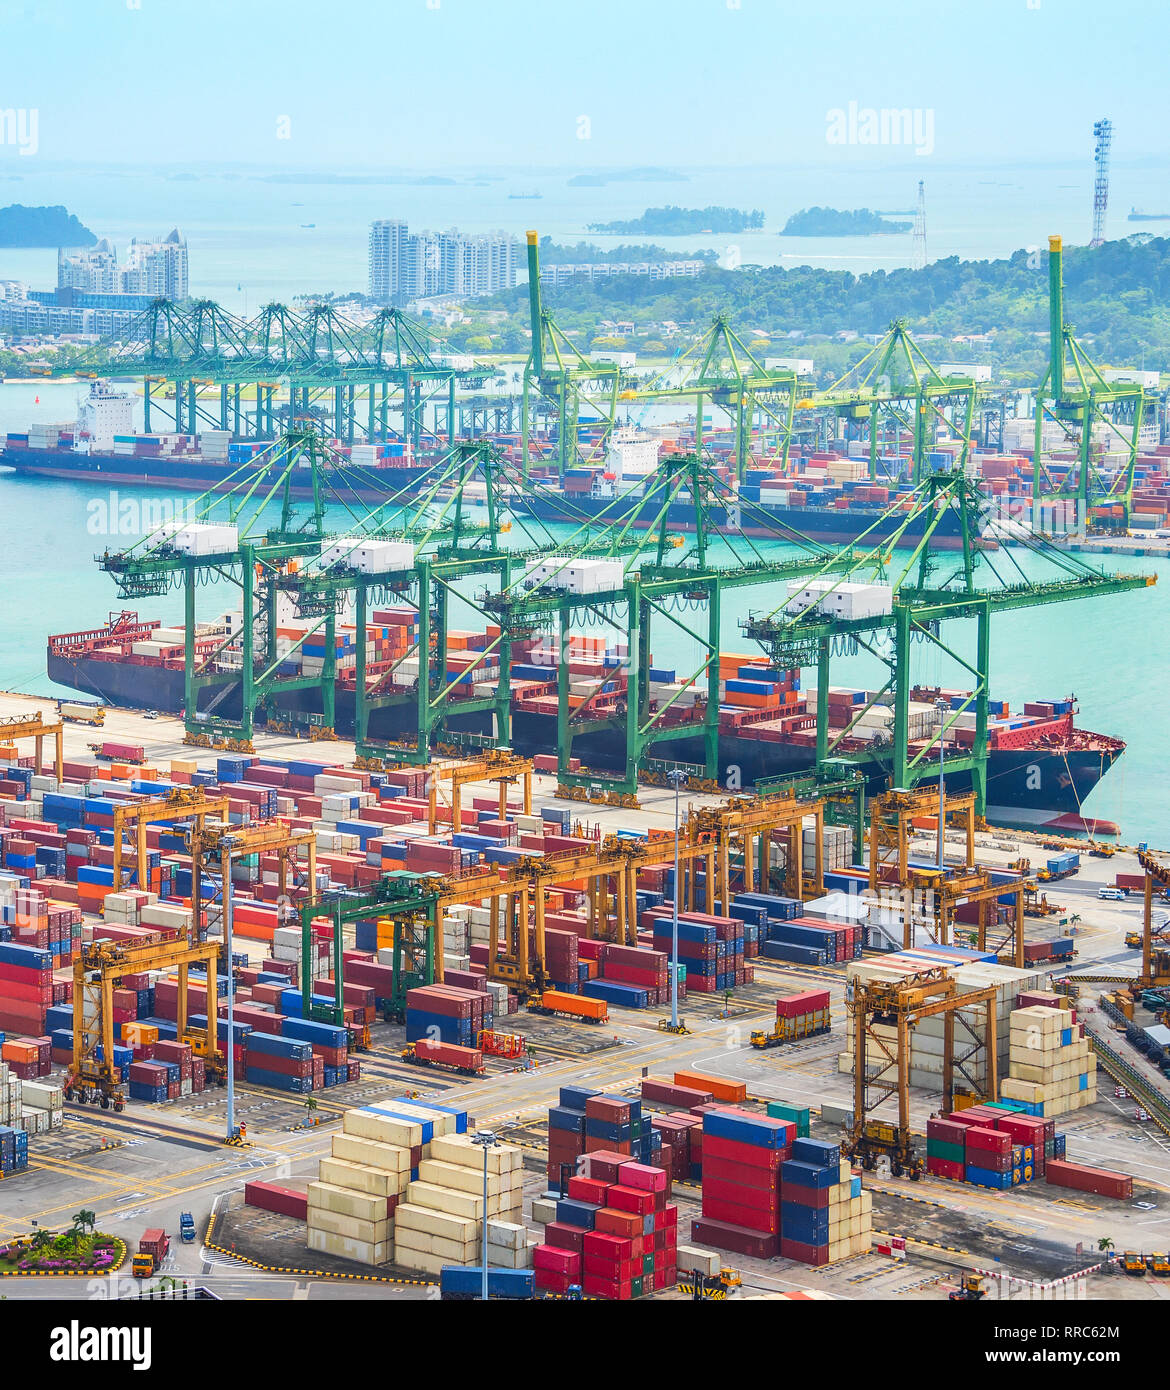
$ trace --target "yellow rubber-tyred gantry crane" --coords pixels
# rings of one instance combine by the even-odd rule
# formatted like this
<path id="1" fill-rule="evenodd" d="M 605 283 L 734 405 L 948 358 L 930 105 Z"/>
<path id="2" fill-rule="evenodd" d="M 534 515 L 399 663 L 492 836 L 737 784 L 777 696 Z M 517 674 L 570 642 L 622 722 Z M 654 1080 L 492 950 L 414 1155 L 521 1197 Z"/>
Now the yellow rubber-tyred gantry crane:
<path id="1" fill-rule="evenodd" d="M 504 819 L 507 809 L 508 786 L 518 782 L 522 785 L 524 814 L 531 814 L 533 763 L 505 748 L 486 749 L 481 757 L 467 762 L 431 767 L 428 778 L 428 817 L 429 833 L 433 835 L 437 830 L 439 785 L 443 780 L 451 783 L 451 823 L 454 834 L 460 832 L 462 824 L 462 790 L 464 786 L 479 782 L 494 782 L 498 784 L 499 818 Z"/>
<path id="2" fill-rule="evenodd" d="M 910 840 L 915 816 L 938 817 L 939 797 L 937 790 L 924 788 L 919 790 L 894 789 L 870 800 L 869 887 L 901 914 L 903 945 L 907 950 L 915 944 L 915 927 L 920 927 L 936 945 L 952 945 L 956 911 L 960 906 L 974 906 L 979 910 L 975 930 L 977 948 L 1009 952 L 1016 968 L 1024 968 L 1024 908 L 1026 884 L 1022 878 L 1018 885 L 992 883 L 990 872 L 975 865 L 974 835 L 977 823 L 974 794 L 944 794 L 940 843 L 945 843 L 945 828 L 949 821 L 966 833 L 965 868 L 915 867 L 910 864 Z M 988 946 L 999 897 L 1014 891 L 1015 900 L 1006 932 Z"/>
<path id="3" fill-rule="evenodd" d="M 1145 876 L 1143 891 L 1142 971 L 1139 988 L 1151 989 L 1170 985 L 1170 952 L 1160 939 L 1156 941 L 1152 915 L 1154 886 L 1156 882 L 1164 890 L 1170 887 L 1170 853 L 1142 851 L 1137 855 Z"/>
<path id="4" fill-rule="evenodd" d="M 466 876 L 445 878 L 434 883 L 436 914 L 451 906 L 489 903 L 489 978 L 505 981 L 526 994 L 543 988 L 546 981 L 545 964 L 546 890 L 572 883 L 583 884 L 590 909 L 582 934 L 631 945 L 637 942 L 636 888 L 639 869 L 673 867 L 676 849 L 673 831 L 645 841 L 612 836 L 589 848 L 519 860 L 505 871 L 476 869 Z M 742 852 L 747 886 L 767 886 L 767 848 L 774 832 L 789 831 L 788 882 L 813 894 L 823 893 L 823 869 L 819 861 L 801 885 L 800 832 L 805 816 L 813 816 L 820 828 L 824 809 L 823 800 L 801 801 L 790 793 L 755 801 L 737 799 L 724 806 L 694 812 L 679 830 L 680 901 L 694 908 L 696 866 L 704 866 L 711 889 L 711 912 L 731 902 L 733 847 Z M 753 841 L 761 845 L 758 876 Z"/>
<path id="5" fill-rule="evenodd" d="M 0 719 L 0 745 L 14 745 L 18 739 L 35 738 L 34 772 L 40 776 L 43 771 L 43 742 L 46 737 L 54 738 L 54 773 L 59 783 L 63 774 L 63 723 L 59 720 L 55 723 L 46 722 L 43 715 L 39 712 L 33 715 L 19 716 Z"/>
<path id="6" fill-rule="evenodd" d="M 186 839 L 192 862 L 192 903 L 202 904 L 203 881 L 211 862 L 218 862 L 224 884 L 229 880 L 231 863 L 252 855 L 273 854 L 277 855 L 278 893 L 281 900 L 290 899 L 289 887 L 306 888 L 312 895 L 316 876 L 316 840 L 312 830 L 294 830 L 284 821 L 278 819 L 253 825 L 232 825 L 199 820 L 187 831 Z"/>
<path id="7" fill-rule="evenodd" d="M 137 803 L 118 804 L 114 809 L 113 854 L 113 892 L 121 891 L 125 847 L 123 841 L 124 831 L 129 824 L 134 827 L 137 885 L 143 891 L 148 887 L 146 830 L 148 825 L 176 821 L 192 820 L 200 827 L 207 816 L 226 820 L 229 813 L 229 799 L 225 797 L 207 798 L 202 787 L 177 787 L 165 797 Z"/>
<path id="8" fill-rule="evenodd" d="M 218 1044 L 218 1038 L 210 1028 L 192 1029 L 188 1022 L 188 970 L 191 965 L 205 965 L 207 1000 L 217 999 L 217 966 L 219 943 L 202 943 L 187 935 L 175 940 L 133 944 L 100 939 L 83 948 L 74 961 L 73 996 L 73 1059 L 65 1084 L 66 1098 L 82 1103 L 89 1101 L 121 1112 L 126 1100 L 113 1062 L 114 1032 L 112 993 L 123 976 L 158 970 L 178 970 L 177 1038 L 192 1042 L 194 1052 L 204 1058 L 208 1079 L 221 1082 L 226 1078 L 226 1059 Z"/>
<path id="9" fill-rule="evenodd" d="M 984 1099 L 997 1098 L 996 987 L 961 992 L 946 967 L 929 969 L 892 981 L 853 981 L 846 999 L 853 1034 L 854 1101 L 853 1122 L 843 1144 L 843 1151 L 860 1159 L 864 1168 L 872 1168 L 880 1154 L 888 1156 L 894 1177 L 906 1172 L 915 1180 L 925 1171 L 922 1159 L 915 1154 L 910 1126 L 909 1079 L 913 1027 L 925 1019 L 940 1013 L 944 1019 L 944 1038 L 942 1084 L 945 1111 L 954 1107 L 956 1071 L 964 1081 L 968 1094 Z M 867 1118 L 879 1105 L 895 1097 L 899 1111 L 896 1125 Z M 957 1015 L 973 1008 L 982 1010 L 983 1023 L 981 1035 L 973 1024 Z M 968 1035 L 965 1043 L 955 1041 L 955 1021 L 960 1022 Z M 893 1042 L 880 1028 L 894 1028 Z M 982 1071 L 976 1066 L 982 1053 Z"/>

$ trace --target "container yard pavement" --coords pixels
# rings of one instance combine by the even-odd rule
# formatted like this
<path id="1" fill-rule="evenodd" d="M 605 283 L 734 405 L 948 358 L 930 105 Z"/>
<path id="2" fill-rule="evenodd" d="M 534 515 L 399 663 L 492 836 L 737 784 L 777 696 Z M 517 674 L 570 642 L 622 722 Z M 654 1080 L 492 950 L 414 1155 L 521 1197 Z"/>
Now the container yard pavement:
<path id="1" fill-rule="evenodd" d="M 958 1266 L 996 1265 L 1020 1277 L 1047 1281 L 1097 1263 L 1096 1240 L 1107 1234 L 1119 1249 L 1162 1246 L 1170 1215 L 1170 1192 L 1153 1184 L 1167 1176 L 1168 1145 L 1139 1131 L 1126 1106 L 1110 1097 L 1065 1119 L 1070 1157 L 1125 1169 L 1135 1175 L 1135 1202 L 1123 1204 L 1040 1185 L 1002 1196 L 936 1179 L 916 1183 L 865 1176 L 875 1195 L 875 1227 L 909 1238 L 904 1265 L 870 1254 L 824 1270 L 741 1261 L 747 1285 L 761 1289 L 822 1289 L 848 1297 L 936 1297 Z M 269 1130 L 260 1119 L 249 1127 L 251 1149 L 224 1149 L 210 1120 L 169 1107 L 133 1108 L 117 1117 L 71 1107 L 64 1132 L 38 1143 L 30 1173 L 0 1184 L 0 1236 L 28 1230 L 33 1216 L 43 1225 L 65 1224 L 82 1205 L 98 1212 L 99 1226 L 132 1241 L 150 1224 L 177 1231 L 179 1211 L 193 1210 L 201 1237 L 218 1202 L 214 1243 L 272 1267 L 317 1270 L 345 1265 L 307 1252 L 283 1219 L 241 1208 L 243 1183 L 256 1177 L 300 1185 L 316 1175 L 316 1160 L 328 1153 L 332 1124 L 302 1131 Z M 635 1094 L 644 1067 L 652 1074 L 674 1068 L 706 1069 L 748 1081 L 750 1095 L 817 1105 L 821 1100 L 849 1103 L 849 1079 L 834 1070 L 839 1034 L 783 1052 L 758 1053 L 742 1047 L 736 1023 L 713 1018 L 702 1021 L 690 1011 L 691 1037 L 669 1038 L 641 1017 L 624 1018 L 606 1030 L 622 1044 L 585 1060 L 560 1060 L 527 1073 L 503 1073 L 441 1089 L 507 1140 L 536 1145 L 559 1086 L 569 1080 Z M 427 1287 L 326 1280 L 265 1272 L 221 1254 L 174 1241 L 160 1274 L 207 1284 L 225 1297 L 429 1297 Z M 8 1297 L 62 1297 L 57 1281 L 5 1280 Z M 350 1103 L 402 1094 L 407 1086 L 362 1083 Z M 676 1192 L 685 1220 L 698 1213 L 698 1189 L 680 1185 Z M 1134 1297 L 1165 1297 L 1161 1283 L 1129 1281 L 1125 1292 Z M 932 1099 L 914 1092 L 913 1123 L 920 1129 L 930 1111 Z M 544 1190 L 543 1173 L 528 1172 L 527 1195 Z M 414 1086 L 433 1096 L 441 1088 L 415 1079 Z M 815 1127 L 822 1137 L 836 1137 L 826 1126 Z M 117 1137 L 118 1148 L 100 1148 Z"/>
<path id="2" fill-rule="evenodd" d="M 401 1061 L 402 1030 L 377 1024 L 359 1081 L 336 1087 L 318 1097 L 320 1126 L 307 1129 L 300 1098 L 238 1083 L 237 1119 L 247 1122 L 250 1148 L 224 1148 L 225 1093 L 214 1090 L 163 1106 L 132 1105 L 121 1115 L 69 1104 L 64 1129 L 34 1140 L 29 1171 L 0 1182 L 0 1238 L 29 1231 L 31 1220 L 59 1230 L 83 1207 L 97 1212 L 98 1226 L 135 1244 L 144 1227 L 160 1226 L 177 1235 L 158 1274 L 205 1284 L 225 1298 L 426 1298 L 434 1287 L 274 1273 L 204 1247 L 203 1236 L 215 1208 L 213 1244 L 271 1267 L 341 1271 L 345 1263 L 310 1253 L 287 1220 L 241 1206 L 244 1181 L 257 1177 L 302 1186 L 313 1177 L 344 1109 L 414 1091 L 455 1100 L 480 1122 L 526 1148 L 528 1197 L 544 1190 L 543 1153 L 547 1113 L 561 1085 L 571 1081 L 637 1095 L 641 1078 L 688 1067 L 746 1081 L 750 1096 L 818 1107 L 824 1102 L 852 1106 L 852 1081 L 836 1069 L 846 1022 L 842 974 L 833 968 L 805 967 L 759 958 L 753 985 L 738 989 L 724 1018 L 722 996 L 691 995 L 681 1010 L 693 1034 L 679 1038 L 657 1031 L 657 1011 L 614 1010 L 609 1025 L 593 1028 L 520 1013 L 507 1026 L 526 1035 L 540 1064 L 532 1071 L 489 1058 L 489 1076 L 475 1080 L 420 1071 Z M 1164 1249 L 1170 1242 L 1170 1140 L 1134 1120 L 1134 1101 L 1118 1100 L 1103 1076 L 1099 1102 L 1062 1118 L 1069 1158 L 1134 1174 L 1135 1200 L 1123 1203 L 1038 1184 L 1001 1194 L 933 1178 L 916 1183 L 865 1175 L 874 1196 L 875 1229 L 908 1238 L 905 1263 L 872 1253 L 826 1268 L 739 1260 L 747 1287 L 762 1290 L 818 1289 L 849 1298 L 941 1298 L 960 1268 L 995 1266 L 1043 1282 L 1098 1263 L 1097 1241 L 1109 1236 L 1117 1249 Z M 1082 919 L 1074 931 L 1080 958 L 1057 975 L 1092 969 L 1133 974 L 1140 954 L 1124 947 L 1124 933 L 1140 926 L 1140 903 L 1099 901 L 1096 892 L 1119 872 L 1137 872 L 1136 857 L 1120 852 L 1108 861 L 1084 857 L 1078 876 L 1045 886 L 1051 900 Z M 831 989 L 833 1034 L 765 1053 L 749 1048 L 748 1033 L 770 1016 L 779 992 L 816 984 Z M 181 721 L 110 708 L 101 737 L 146 744 L 153 760 L 186 756 Z M 673 792 L 646 788 L 639 811 L 572 805 L 584 819 L 637 828 L 673 826 Z M 12 1277 L 0 1289 L 7 1298 L 105 1297 L 107 1282 Z M 1039 866 L 1045 855 L 1037 844 L 997 831 L 978 836 L 980 862 L 1002 865 L 1023 853 Z M 1092 1294 L 1138 1298 L 1170 1298 L 1168 1283 L 1091 1276 Z M 0 694 L 0 715 L 52 712 L 54 702 Z M 65 756 L 85 755 L 100 731 L 66 725 Z M 911 1126 L 920 1133 L 940 1097 L 911 1091 Z M 257 751 L 278 756 L 304 753 L 305 743 L 258 735 Z M 698 1211 L 698 1188 L 680 1184 L 676 1192 L 685 1226 Z M 179 1212 L 193 1211 L 201 1240 L 186 1246 L 177 1240 Z M 1059 917 L 1029 923 L 1029 935 L 1055 935 Z M 349 762 L 353 746 L 340 741 L 319 749 Z M 553 800 L 553 780 L 537 778 L 539 799 Z M 814 1120 L 814 1137 L 835 1139 L 838 1132 Z M 1088 1012 L 1089 1029 L 1106 1031 L 1101 1016 Z M 718 799 L 687 795 L 695 805 Z"/>

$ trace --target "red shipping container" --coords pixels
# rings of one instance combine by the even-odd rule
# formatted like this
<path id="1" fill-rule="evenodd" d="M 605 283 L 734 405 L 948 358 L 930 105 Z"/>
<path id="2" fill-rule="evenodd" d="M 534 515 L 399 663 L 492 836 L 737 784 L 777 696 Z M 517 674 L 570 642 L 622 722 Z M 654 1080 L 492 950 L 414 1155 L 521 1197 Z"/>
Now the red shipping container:
<path id="1" fill-rule="evenodd" d="M 632 1238 L 603 1232 L 586 1231 L 583 1246 L 586 1259 L 585 1268 L 589 1268 L 590 1261 L 596 1257 L 608 1262 L 623 1262 L 632 1258 L 634 1254 Z"/>
<path id="2" fill-rule="evenodd" d="M 755 1212 L 765 1212 L 778 1213 L 781 1196 L 780 1190 L 774 1186 L 752 1187 L 738 1183 L 724 1176 L 715 1177 L 710 1174 L 710 1161 L 704 1166 L 703 1191 L 704 1211 L 708 1209 L 709 1203 L 728 1203 L 736 1207 Z M 744 1222 L 750 1225 L 756 1222 Z"/>
<path id="3" fill-rule="evenodd" d="M 545 1225 L 545 1244 L 581 1255 L 586 1232 L 584 1228 L 573 1226 L 567 1223 L 552 1222 Z"/>
<path id="4" fill-rule="evenodd" d="M 573 1251 L 546 1244 L 540 1244 L 533 1249 L 533 1266 L 535 1270 L 545 1270 L 579 1279 L 581 1271 L 581 1255 Z"/>
<path id="5" fill-rule="evenodd" d="M 703 1203 L 703 1216 L 738 1227 L 754 1230 L 774 1235 L 779 1232 L 779 1216 L 777 1211 L 758 1210 L 727 1201 L 715 1196 L 709 1196 L 704 1190 Z"/>
<path id="6" fill-rule="evenodd" d="M 946 1120 L 928 1119 L 926 1129 L 927 1137 L 941 1140 L 948 1143 L 965 1144 L 968 1127 Z"/>
<path id="7" fill-rule="evenodd" d="M 615 1183 L 610 1189 L 608 1195 L 608 1203 L 612 1208 L 642 1215 L 652 1214 L 655 1208 L 654 1194 Z"/>
<path id="8" fill-rule="evenodd" d="M 453 1044 L 418 1038 L 413 1044 L 415 1055 L 421 1059 L 434 1062 L 468 1071 L 479 1071 L 483 1069 L 483 1055 L 482 1051 Z"/>
<path id="9" fill-rule="evenodd" d="M 632 1297 L 632 1284 L 628 1280 L 623 1283 L 610 1281 L 592 1274 L 582 1281 L 582 1290 L 585 1296 L 610 1301 L 629 1301 Z"/>
<path id="10" fill-rule="evenodd" d="M 963 1163 L 932 1156 L 928 1156 L 926 1160 L 927 1172 L 933 1175 L 961 1182 L 965 1180 L 965 1167 Z"/>
<path id="11" fill-rule="evenodd" d="M 644 1078 L 641 1083 L 641 1094 L 643 1099 L 688 1108 L 710 1103 L 713 1099 L 712 1093 L 681 1086 L 656 1078 Z"/>
<path id="12" fill-rule="evenodd" d="M 752 1168 L 740 1164 L 735 1160 L 714 1156 L 708 1147 L 704 1160 L 703 1173 L 704 1191 L 709 1181 L 715 1180 L 765 1192 L 778 1192 L 781 1185 L 778 1169 Z"/>
<path id="13" fill-rule="evenodd" d="M 808 990 L 777 999 L 776 1008 L 777 1016 L 788 1018 L 795 1017 L 821 1009 L 828 1009 L 830 1005 L 830 996 L 828 990 Z"/>
<path id="14" fill-rule="evenodd" d="M 830 1187 L 799 1187 L 794 1183 L 785 1183 L 781 1189 L 785 1202 L 793 1202 L 800 1207 L 808 1207 L 810 1211 L 823 1212 L 830 1204 Z"/>
<path id="15" fill-rule="evenodd" d="M 630 1122 L 631 1114 L 629 1102 L 601 1095 L 587 1098 L 585 1108 L 585 1117 L 602 1120 L 616 1124 L 626 1124 Z"/>
<path id="16" fill-rule="evenodd" d="M 654 1193 L 666 1192 L 668 1182 L 665 1172 L 660 1168 L 638 1163 L 623 1163 L 619 1172 L 619 1182 L 624 1186 Z"/>
<path id="17" fill-rule="evenodd" d="M 568 1197 L 573 1200 L 584 1201 L 602 1207 L 606 1205 L 606 1199 L 610 1184 L 590 1178 L 577 1176 L 570 1179 L 568 1184 L 567 1193 Z"/>
<path id="18" fill-rule="evenodd" d="M 780 1239 L 780 1253 L 781 1257 L 795 1260 L 813 1266 L 823 1266 L 829 1263 L 829 1245 L 810 1245 L 787 1239 Z"/>
<path id="19" fill-rule="evenodd" d="M 1011 1136 L 1006 1132 L 995 1130 L 980 1126 L 971 1126 L 966 1131 L 966 1143 L 968 1151 L 975 1150 L 1001 1155 L 1010 1153 L 1012 1141 Z M 969 1161 L 978 1164 L 976 1159 L 970 1157 Z"/>
<path id="20" fill-rule="evenodd" d="M 725 1160 L 749 1168 L 775 1172 L 790 1153 L 791 1143 L 783 1148 L 772 1149 L 706 1134 L 703 1141 L 703 1152 L 705 1157 Z"/>
<path id="21" fill-rule="evenodd" d="M 705 1215 L 692 1221 L 692 1239 L 694 1243 L 759 1259 L 772 1259 L 778 1255 L 780 1243 L 778 1236 L 712 1218 Z"/>
<path id="22" fill-rule="evenodd" d="M 260 1181 L 246 1182 L 244 1193 L 245 1203 L 262 1209 L 302 1220 L 307 1220 L 307 1194 L 272 1183 Z"/>
<path id="23" fill-rule="evenodd" d="M 1048 1184 L 1121 1199 L 1131 1199 L 1133 1195 L 1133 1176 L 1056 1159 L 1048 1159 L 1046 1166 L 1046 1179 Z"/>

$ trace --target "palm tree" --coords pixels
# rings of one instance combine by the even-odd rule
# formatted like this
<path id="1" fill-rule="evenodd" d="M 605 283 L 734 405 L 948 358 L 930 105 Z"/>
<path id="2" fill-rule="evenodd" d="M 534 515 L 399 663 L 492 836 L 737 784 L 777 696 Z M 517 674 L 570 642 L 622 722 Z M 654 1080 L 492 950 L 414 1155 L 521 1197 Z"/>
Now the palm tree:
<path id="1" fill-rule="evenodd" d="M 47 1245 L 51 1244 L 54 1238 L 52 1233 L 42 1228 L 38 1228 L 32 1235 L 30 1245 L 32 1249 L 38 1251 L 44 1249 Z"/>
<path id="2" fill-rule="evenodd" d="M 96 1225 L 96 1214 L 91 1210 L 83 1209 L 72 1217 L 73 1227 L 83 1232 L 86 1230 L 93 1231 Z"/>
<path id="3" fill-rule="evenodd" d="M 1098 1250 L 1102 1252 L 1108 1252 L 1114 1248 L 1114 1242 L 1109 1237 L 1103 1237 L 1098 1239 L 1097 1246 Z"/>
<path id="4" fill-rule="evenodd" d="M 305 1107 L 307 1114 L 311 1119 L 314 1113 L 318 1108 L 318 1104 L 315 1098 L 310 1095 L 305 1102 Z"/>

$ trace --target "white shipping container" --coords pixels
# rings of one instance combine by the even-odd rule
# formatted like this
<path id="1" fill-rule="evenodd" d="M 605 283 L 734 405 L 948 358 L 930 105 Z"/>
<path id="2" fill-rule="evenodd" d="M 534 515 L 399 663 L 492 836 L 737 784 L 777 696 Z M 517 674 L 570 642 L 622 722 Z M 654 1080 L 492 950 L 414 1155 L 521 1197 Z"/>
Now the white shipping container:
<path id="1" fill-rule="evenodd" d="M 387 540 L 369 537 L 342 537 L 336 539 L 321 552 L 321 563 L 325 568 L 340 564 L 366 574 L 412 570 L 415 561 L 414 546 L 409 542 Z"/>
<path id="2" fill-rule="evenodd" d="M 181 555 L 202 556 L 229 553 L 238 549 L 238 528 L 232 525 L 173 521 L 164 523 L 159 531 Z"/>

